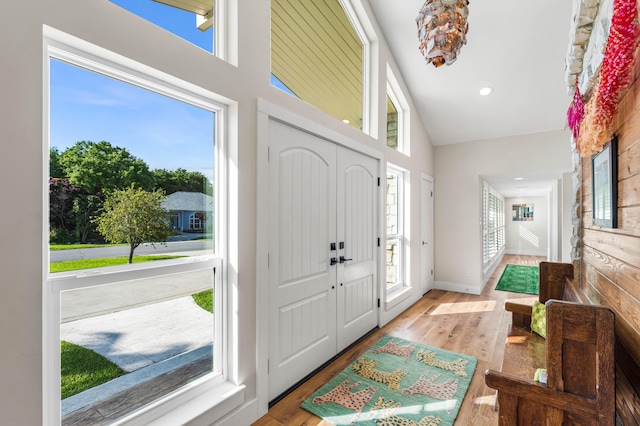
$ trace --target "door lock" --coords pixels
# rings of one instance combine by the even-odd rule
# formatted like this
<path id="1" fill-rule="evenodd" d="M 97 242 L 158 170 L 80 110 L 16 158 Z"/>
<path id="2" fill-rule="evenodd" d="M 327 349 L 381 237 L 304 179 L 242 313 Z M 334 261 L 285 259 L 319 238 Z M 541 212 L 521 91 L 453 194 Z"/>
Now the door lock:
<path id="1" fill-rule="evenodd" d="M 338 263 L 338 261 L 336 257 L 332 257 L 330 260 L 330 265 L 334 265 Z"/>
<path id="2" fill-rule="evenodd" d="M 346 263 L 344 262 L 349 261 L 353 260 L 351 258 L 347 259 L 343 256 L 340 256 L 339 262 L 342 263 Z"/>

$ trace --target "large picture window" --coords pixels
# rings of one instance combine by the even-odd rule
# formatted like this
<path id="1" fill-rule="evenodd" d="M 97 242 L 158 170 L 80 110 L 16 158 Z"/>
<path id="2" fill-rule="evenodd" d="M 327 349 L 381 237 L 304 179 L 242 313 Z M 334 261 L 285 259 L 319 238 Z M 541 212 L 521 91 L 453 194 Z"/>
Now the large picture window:
<path id="1" fill-rule="evenodd" d="M 76 56 L 52 47 L 49 60 L 49 272 L 47 276 L 47 386 L 48 406 L 52 417 L 57 412 L 62 424 L 103 424 L 138 416 L 159 400 L 174 397 L 178 391 L 224 381 L 224 310 L 220 214 L 225 192 L 213 187 L 220 184 L 221 139 L 224 107 L 197 93 L 184 91 L 136 73 L 100 63 L 76 61 Z"/>
<path id="2" fill-rule="evenodd" d="M 482 196 L 482 215 L 483 237 L 483 261 L 484 269 L 487 270 L 491 265 L 505 245 L 505 217 L 504 198 L 494 189 L 487 182 L 483 181 Z"/>

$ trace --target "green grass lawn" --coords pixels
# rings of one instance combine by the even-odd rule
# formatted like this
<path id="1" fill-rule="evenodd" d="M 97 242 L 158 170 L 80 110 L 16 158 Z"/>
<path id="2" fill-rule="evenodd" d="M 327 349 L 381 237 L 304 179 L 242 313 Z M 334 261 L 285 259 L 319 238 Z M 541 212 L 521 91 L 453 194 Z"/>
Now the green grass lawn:
<path id="1" fill-rule="evenodd" d="M 205 290 L 205 291 L 192 295 L 193 298 L 196 304 L 206 311 L 213 313 L 213 290 Z"/>
<path id="2" fill-rule="evenodd" d="M 50 244 L 50 251 L 67 250 L 77 249 L 98 248 L 107 247 L 128 246 L 128 244 Z"/>
<path id="3" fill-rule="evenodd" d="M 110 361 L 93 351 L 62 340 L 61 345 L 61 399 L 67 398 L 91 388 L 107 382 L 127 373 Z"/>
<path id="4" fill-rule="evenodd" d="M 121 257 L 86 259 L 72 260 L 68 261 L 54 262 L 50 263 L 50 272 L 52 273 L 76 270 L 98 268 L 110 266 L 121 265 L 127 264 L 128 260 L 128 256 L 121 256 Z M 163 260 L 183 257 L 185 256 L 178 256 L 158 255 L 156 256 L 134 256 L 133 263 L 139 263 L 158 260 Z"/>

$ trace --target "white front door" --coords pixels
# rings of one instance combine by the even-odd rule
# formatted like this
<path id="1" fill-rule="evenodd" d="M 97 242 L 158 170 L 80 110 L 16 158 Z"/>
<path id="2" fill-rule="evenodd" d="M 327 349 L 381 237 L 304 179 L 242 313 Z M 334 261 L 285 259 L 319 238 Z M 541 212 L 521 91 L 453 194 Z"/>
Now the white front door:
<path id="1" fill-rule="evenodd" d="M 377 227 L 377 162 L 373 159 L 341 147 L 324 139 L 275 121 L 269 121 L 269 203 L 269 400 L 276 397 L 377 325 L 376 231 Z"/>
<path id="2" fill-rule="evenodd" d="M 427 292 L 433 288 L 434 280 L 434 253 L 433 249 L 434 231 L 434 223 L 433 214 L 434 210 L 433 195 L 433 179 L 423 174 L 421 181 L 421 290 L 423 294 Z"/>
<path id="3" fill-rule="evenodd" d="M 338 148 L 337 175 L 337 203 L 338 257 L 340 262 L 337 269 L 338 294 L 337 299 L 338 353 L 377 325 L 377 293 L 376 288 L 377 278 L 377 236 L 376 238 L 378 193 L 377 178 L 377 160 L 344 148 Z"/>
<path id="4" fill-rule="evenodd" d="M 336 351 L 336 265 L 331 265 L 330 259 L 336 255 L 330 249 L 330 243 L 336 240 L 336 145 L 275 121 L 271 121 L 269 155 L 270 173 L 269 310 L 269 399 L 276 397 L 334 355 Z"/>

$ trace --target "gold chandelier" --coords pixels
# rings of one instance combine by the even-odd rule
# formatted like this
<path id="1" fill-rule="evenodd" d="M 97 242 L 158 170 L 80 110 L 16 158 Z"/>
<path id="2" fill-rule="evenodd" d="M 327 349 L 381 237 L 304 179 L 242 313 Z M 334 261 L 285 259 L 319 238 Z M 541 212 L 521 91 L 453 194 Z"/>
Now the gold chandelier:
<path id="1" fill-rule="evenodd" d="M 432 63 L 436 68 L 444 64 L 451 65 L 457 58 L 458 51 L 466 42 L 466 34 L 468 30 L 468 0 L 426 0 L 416 19 L 418 28 L 419 48 L 427 63 Z"/>

